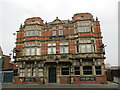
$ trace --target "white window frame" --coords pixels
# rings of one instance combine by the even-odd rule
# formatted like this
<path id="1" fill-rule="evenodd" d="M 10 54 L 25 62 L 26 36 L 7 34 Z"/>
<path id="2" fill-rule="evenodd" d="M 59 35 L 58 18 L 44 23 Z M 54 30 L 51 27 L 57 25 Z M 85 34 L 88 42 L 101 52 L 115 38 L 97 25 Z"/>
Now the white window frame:
<path id="1" fill-rule="evenodd" d="M 56 54 L 56 47 L 48 47 L 48 54 Z"/>
<path id="2" fill-rule="evenodd" d="M 79 33 L 80 32 L 90 32 L 91 30 L 92 29 L 88 26 L 84 27 L 80 27 Z"/>
<path id="3" fill-rule="evenodd" d="M 31 54 L 29 55 L 36 55 L 36 51 L 35 48 L 31 48 Z"/>
<path id="4" fill-rule="evenodd" d="M 43 77 L 43 72 L 44 74 L 43 69 L 44 68 L 40 68 L 38 69 L 39 73 L 39 77 Z"/>
<path id="5" fill-rule="evenodd" d="M 63 29 L 63 26 L 59 26 L 59 29 Z"/>
<path id="6" fill-rule="evenodd" d="M 59 30 L 59 35 L 63 35 L 63 30 Z"/>
<path id="7" fill-rule="evenodd" d="M 41 55 L 41 48 L 36 48 L 36 55 Z"/>
<path id="8" fill-rule="evenodd" d="M 52 30 L 56 30 L 56 29 L 55 25 L 53 28 L 52 26 Z"/>
<path id="9" fill-rule="evenodd" d="M 56 30 L 53 30 L 52 33 L 53 36 L 57 35 L 56 34 Z"/>
<path id="10" fill-rule="evenodd" d="M 26 56 L 29 56 L 30 54 L 30 48 L 26 48 L 25 53 Z"/>
<path id="11" fill-rule="evenodd" d="M 37 35 L 40 36 L 41 36 L 41 31 L 37 31 Z"/>

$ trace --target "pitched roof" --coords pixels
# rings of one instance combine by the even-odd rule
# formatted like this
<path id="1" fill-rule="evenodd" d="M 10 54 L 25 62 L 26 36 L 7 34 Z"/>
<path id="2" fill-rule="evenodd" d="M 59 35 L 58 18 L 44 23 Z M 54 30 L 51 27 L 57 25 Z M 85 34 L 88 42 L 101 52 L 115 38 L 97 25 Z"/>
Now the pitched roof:
<path id="1" fill-rule="evenodd" d="M 112 71 L 114 69 L 115 70 L 116 69 L 120 69 L 120 66 L 111 66 Z"/>
<path id="2" fill-rule="evenodd" d="M 0 47 L 0 56 L 4 55 L 3 54 L 3 52 L 1 46 Z"/>

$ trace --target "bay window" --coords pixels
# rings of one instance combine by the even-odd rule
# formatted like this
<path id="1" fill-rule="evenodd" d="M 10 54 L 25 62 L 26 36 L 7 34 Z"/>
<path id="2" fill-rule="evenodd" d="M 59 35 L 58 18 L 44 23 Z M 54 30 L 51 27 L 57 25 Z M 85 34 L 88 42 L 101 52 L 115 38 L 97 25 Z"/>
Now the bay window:
<path id="1" fill-rule="evenodd" d="M 48 54 L 56 54 L 56 43 L 49 43 L 48 46 Z"/>
<path id="2" fill-rule="evenodd" d="M 37 35 L 40 36 L 41 36 L 41 31 L 37 31 Z"/>
<path id="3" fill-rule="evenodd" d="M 89 22 L 80 22 L 79 25 L 82 26 L 90 26 L 92 24 Z"/>
<path id="4" fill-rule="evenodd" d="M 64 47 L 60 47 L 60 53 L 69 53 L 69 51 L 68 47 L 62 46 Z"/>
<path id="5" fill-rule="evenodd" d="M 48 50 L 48 54 L 56 54 L 56 47 L 49 47 Z"/>
<path id="6" fill-rule="evenodd" d="M 40 49 L 41 48 L 36 48 L 36 55 L 40 55 L 40 51 L 41 53 Z"/>
<path id="7" fill-rule="evenodd" d="M 41 55 L 41 48 L 26 48 L 25 54 L 26 56 L 33 55 Z"/>
<path id="8" fill-rule="evenodd" d="M 90 27 L 80 27 L 80 32 L 90 32 Z"/>
<path id="9" fill-rule="evenodd" d="M 37 31 L 35 30 L 33 31 L 27 31 L 25 32 L 25 36 L 37 36 L 35 35 L 41 36 L 41 31 Z"/>
<path id="10" fill-rule="evenodd" d="M 78 33 L 78 27 L 75 27 L 74 29 L 74 33 Z"/>
<path id="11" fill-rule="evenodd" d="M 60 53 L 69 53 L 69 51 L 68 42 L 62 42 L 64 43 L 60 43 Z"/>
<path id="12" fill-rule="evenodd" d="M 30 55 L 30 48 L 26 48 L 26 56 Z"/>
<path id="13" fill-rule="evenodd" d="M 92 52 L 92 48 L 90 44 L 88 44 L 87 46 L 86 44 L 87 52 Z"/>
<path id="14" fill-rule="evenodd" d="M 80 53 L 90 53 L 94 50 L 92 50 L 92 45 L 90 44 L 81 44 L 80 47 Z"/>
<path id="15" fill-rule="evenodd" d="M 85 45 L 81 45 L 81 53 L 86 53 L 86 46 Z"/>
<path id="16" fill-rule="evenodd" d="M 31 55 L 35 55 L 35 48 L 31 48 Z"/>

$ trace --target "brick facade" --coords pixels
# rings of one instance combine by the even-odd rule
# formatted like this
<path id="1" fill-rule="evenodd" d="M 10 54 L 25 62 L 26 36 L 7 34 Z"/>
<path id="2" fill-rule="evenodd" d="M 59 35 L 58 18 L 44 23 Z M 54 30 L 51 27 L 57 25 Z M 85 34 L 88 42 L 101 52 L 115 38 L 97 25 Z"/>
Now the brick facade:
<path id="1" fill-rule="evenodd" d="M 102 41 L 101 31 L 100 27 L 100 23 L 98 20 L 98 18 L 94 19 L 92 15 L 89 13 L 76 13 L 72 18 L 72 20 L 60 20 L 57 16 L 54 21 L 46 23 L 40 18 L 38 17 L 29 18 L 25 20 L 24 25 L 21 25 L 19 30 L 17 32 L 16 42 L 16 46 L 14 50 L 16 51 L 15 62 L 18 66 L 17 71 L 18 69 L 18 75 L 14 77 L 14 82 L 17 83 L 41 83 L 42 80 L 44 84 L 45 83 L 53 83 L 68 84 L 73 83 L 77 84 L 88 83 L 107 83 L 106 78 L 104 62 L 105 57 L 104 56 L 105 52 L 104 49 L 104 45 Z M 53 73 L 51 72 L 49 71 L 53 71 Z"/>

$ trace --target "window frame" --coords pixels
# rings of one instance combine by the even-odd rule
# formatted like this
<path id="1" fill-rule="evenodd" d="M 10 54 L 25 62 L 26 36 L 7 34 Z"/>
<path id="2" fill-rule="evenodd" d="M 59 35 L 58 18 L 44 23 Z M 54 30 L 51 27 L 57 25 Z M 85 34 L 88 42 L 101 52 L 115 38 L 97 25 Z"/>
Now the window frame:
<path id="1" fill-rule="evenodd" d="M 80 76 L 80 67 L 74 67 L 74 73 L 75 76 Z M 76 70 L 75 68 L 79 68 L 79 70 Z M 79 74 L 76 74 L 76 72 L 79 72 Z"/>
<path id="2" fill-rule="evenodd" d="M 53 30 L 52 33 L 53 36 L 56 36 L 56 30 Z"/>
<path id="3" fill-rule="evenodd" d="M 63 35 L 63 30 L 59 30 L 59 35 Z M 62 32 L 61 33 L 61 31 L 62 31 Z"/>
<path id="4" fill-rule="evenodd" d="M 96 75 L 102 75 L 102 66 L 95 66 L 95 69 Z M 96 67 L 100 67 L 100 69 L 96 69 Z M 100 72 L 100 74 L 97 74 L 97 72 Z"/>
<path id="5" fill-rule="evenodd" d="M 59 26 L 59 29 L 63 29 L 63 26 Z"/>
<path id="6" fill-rule="evenodd" d="M 47 52 L 47 54 L 56 54 L 56 43 L 48 43 Z M 49 51 L 50 51 L 50 52 L 49 53 Z"/>
<path id="7" fill-rule="evenodd" d="M 61 76 L 70 76 L 70 68 L 68 67 L 61 67 L 61 71 L 60 70 Z M 63 75 L 63 73 L 62 69 L 64 68 L 68 68 L 68 70 L 67 74 L 68 73 L 67 75 Z M 67 71 L 67 70 L 64 71 L 64 72 Z"/>
<path id="8" fill-rule="evenodd" d="M 89 76 L 87 75 L 93 75 L 92 68 L 92 66 L 83 66 L 83 75 Z M 90 70 L 86 69 L 84 71 L 84 67 L 91 67 L 91 69 Z M 85 74 L 86 71 L 88 73 L 88 71 L 92 73 L 91 74 Z"/>
<path id="9" fill-rule="evenodd" d="M 43 68 L 38 68 L 38 75 L 39 77 L 43 77 L 44 76 L 44 72 Z"/>
<path id="10" fill-rule="evenodd" d="M 25 75 L 25 69 L 20 69 L 19 72 L 19 77 L 24 77 Z"/>

